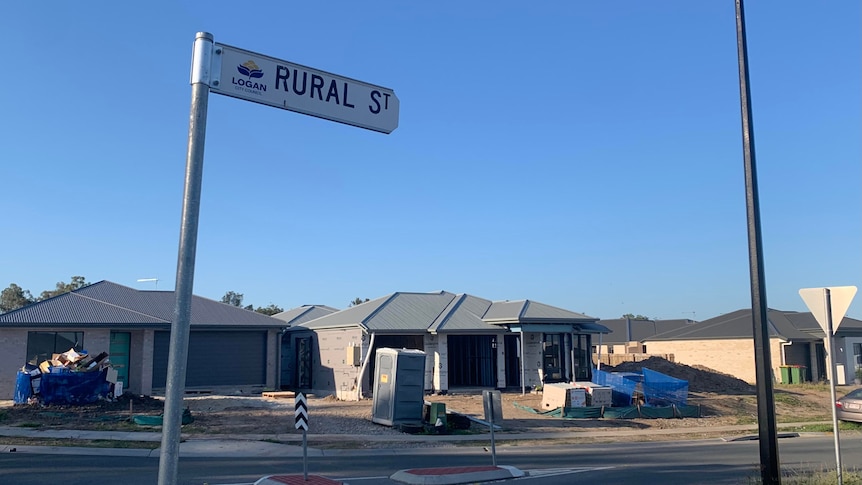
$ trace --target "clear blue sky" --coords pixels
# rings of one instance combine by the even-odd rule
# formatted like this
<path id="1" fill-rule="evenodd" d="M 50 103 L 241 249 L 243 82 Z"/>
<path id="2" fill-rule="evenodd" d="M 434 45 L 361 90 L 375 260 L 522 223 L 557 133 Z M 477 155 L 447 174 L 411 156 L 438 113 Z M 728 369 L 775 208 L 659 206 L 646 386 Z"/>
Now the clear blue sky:
<path id="1" fill-rule="evenodd" d="M 244 304 L 290 307 L 320 303 L 344 309 L 353 298 L 375 298 L 397 291 L 447 290 L 496 300 L 529 299 L 607 319 L 631 312 L 661 319 L 705 319 L 751 305 L 733 0 L 592 2 L 381 2 L 10 2 L 0 11 L 0 44 L 6 49 L 6 68 L 0 80 L 0 203 L 5 213 L 0 251 L 0 288 L 15 283 L 36 294 L 76 275 L 150 290 L 157 286 L 139 278 L 159 278 L 158 289 L 174 289 L 189 119 L 191 47 L 196 31 L 211 32 L 216 41 L 391 88 L 401 101 L 399 128 L 389 136 L 223 96 L 210 95 L 194 293 L 217 301 L 227 290 L 245 294 Z M 800 287 L 862 285 L 862 169 L 860 145 L 860 3 L 817 1 L 747 2 L 747 22 L 767 297 L 771 308 L 804 311 Z M 848 314 L 861 318 L 859 295 Z"/>

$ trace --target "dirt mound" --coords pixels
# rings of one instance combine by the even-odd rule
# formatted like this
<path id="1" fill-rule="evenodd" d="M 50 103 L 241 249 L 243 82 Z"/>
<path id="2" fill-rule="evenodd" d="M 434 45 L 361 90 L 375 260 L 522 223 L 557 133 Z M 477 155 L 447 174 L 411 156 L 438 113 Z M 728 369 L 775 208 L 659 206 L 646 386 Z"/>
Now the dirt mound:
<path id="1" fill-rule="evenodd" d="M 689 366 L 684 364 L 674 363 L 659 357 L 651 357 L 645 360 L 637 362 L 625 362 L 613 367 L 602 366 L 602 370 L 612 372 L 641 372 L 645 368 L 679 379 L 689 381 L 689 392 L 736 393 L 747 393 L 754 392 L 754 387 L 740 379 L 703 366 Z"/>

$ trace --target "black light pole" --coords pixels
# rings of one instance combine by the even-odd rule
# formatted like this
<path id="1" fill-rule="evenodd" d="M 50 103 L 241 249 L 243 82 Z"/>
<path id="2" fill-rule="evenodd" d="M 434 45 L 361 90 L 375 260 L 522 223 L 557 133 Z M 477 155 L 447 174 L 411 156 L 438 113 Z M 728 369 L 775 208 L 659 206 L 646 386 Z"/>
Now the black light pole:
<path id="1" fill-rule="evenodd" d="M 766 485 L 773 484 L 780 484 L 780 468 L 779 464 L 772 378 L 764 268 L 762 257 L 762 247 L 754 143 L 752 112 L 751 107 L 743 0 L 736 0 L 736 18 L 743 144 L 750 273 L 755 355 L 759 440 L 762 483 Z"/>

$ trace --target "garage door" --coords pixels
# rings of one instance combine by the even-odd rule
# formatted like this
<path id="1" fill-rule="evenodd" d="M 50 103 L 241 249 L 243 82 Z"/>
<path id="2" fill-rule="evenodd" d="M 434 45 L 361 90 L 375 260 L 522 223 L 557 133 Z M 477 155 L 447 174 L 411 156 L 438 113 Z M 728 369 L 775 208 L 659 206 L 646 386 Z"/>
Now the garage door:
<path id="1" fill-rule="evenodd" d="M 207 332 L 199 331 L 190 333 L 186 382 L 186 387 L 266 385 L 266 331 L 244 332 L 233 332 L 219 331 Z M 170 339 L 170 332 L 158 330 L 155 334 L 153 366 L 153 388 L 164 388 L 166 384 L 167 368 Z"/>

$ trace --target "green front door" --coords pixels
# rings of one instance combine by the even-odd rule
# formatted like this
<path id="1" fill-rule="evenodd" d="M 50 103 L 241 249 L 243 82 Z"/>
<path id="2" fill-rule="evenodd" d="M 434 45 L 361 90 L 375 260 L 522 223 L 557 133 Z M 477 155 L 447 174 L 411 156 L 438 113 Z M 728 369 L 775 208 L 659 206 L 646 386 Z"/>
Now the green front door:
<path id="1" fill-rule="evenodd" d="M 122 381 L 124 390 L 129 388 L 129 364 L 130 344 L 131 336 L 130 332 L 116 332 L 112 331 L 110 335 L 110 341 L 109 358 L 113 366 L 118 372 L 118 381 Z"/>

